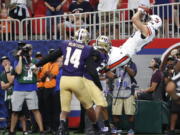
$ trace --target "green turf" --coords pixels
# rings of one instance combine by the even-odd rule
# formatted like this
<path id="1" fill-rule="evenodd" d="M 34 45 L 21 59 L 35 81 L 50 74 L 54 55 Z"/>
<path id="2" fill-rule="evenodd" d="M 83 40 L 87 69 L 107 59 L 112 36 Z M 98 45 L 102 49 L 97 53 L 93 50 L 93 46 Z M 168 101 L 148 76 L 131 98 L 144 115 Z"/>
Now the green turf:
<path id="1" fill-rule="evenodd" d="M 138 135 L 165 135 L 163 134 L 135 134 Z M 75 134 L 72 132 L 70 132 L 70 135 L 86 135 L 84 134 Z M 22 133 L 18 133 L 15 135 L 22 135 Z M 32 135 L 40 135 L 38 134 L 29 134 Z M 48 135 L 52 135 L 50 134 L 45 134 Z M 128 135 L 126 134 L 121 134 L 124 135 Z"/>
<path id="2" fill-rule="evenodd" d="M 74 131 L 70 131 L 70 135 L 86 135 L 84 134 L 76 134 L 73 132 L 77 130 L 72 130 Z M 164 134 L 135 134 L 138 135 L 166 135 Z M 7 135 L 8 135 L 7 131 L 5 134 L 2 133 L 2 130 L 0 130 L 0 135 Z M 22 132 L 17 132 L 16 135 L 23 135 Z M 31 135 L 39 135 L 39 133 L 34 133 L 32 134 L 28 134 Z M 53 135 L 51 134 L 45 134 L 48 135 Z M 123 135 L 128 135 L 126 134 L 120 134 Z M 176 135 L 180 135 L 180 134 L 176 134 Z"/>
<path id="3" fill-rule="evenodd" d="M 137 135 L 166 135 L 164 134 L 134 134 Z M 70 135 L 86 135 L 84 134 L 75 134 L 72 132 L 71 131 Z M 17 135 L 22 135 L 22 132 L 18 132 L 18 133 L 15 134 Z M 40 135 L 38 133 L 34 133 L 32 134 L 28 134 L 31 135 Z M 7 134 L 1 134 L 0 132 L 0 135 L 9 135 Z M 126 134 L 120 134 L 123 135 L 128 135 Z M 52 135 L 50 134 L 45 134 L 48 135 Z M 176 134 L 176 135 L 180 135 L 180 134 Z"/>
<path id="4" fill-rule="evenodd" d="M 138 135 L 165 135 L 163 134 L 135 134 Z M 84 134 L 74 134 L 74 132 L 70 132 L 70 135 L 86 135 Z M 22 135 L 22 132 L 18 132 L 18 133 L 15 134 L 17 135 Z M 28 134 L 31 135 L 40 135 L 38 133 L 34 133 L 32 134 Z M 9 135 L 7 133 L 3 134 L 2 133 L 1 131 L 0 134 L 1 135 Z M 48 135 L 52 135 L 50 134 L 45 134 Z M 124 135 L 128 135 L 126 134 L 121 134 Z M 177 133 L 177 135 L 178 135 L 178 134 Z"/>

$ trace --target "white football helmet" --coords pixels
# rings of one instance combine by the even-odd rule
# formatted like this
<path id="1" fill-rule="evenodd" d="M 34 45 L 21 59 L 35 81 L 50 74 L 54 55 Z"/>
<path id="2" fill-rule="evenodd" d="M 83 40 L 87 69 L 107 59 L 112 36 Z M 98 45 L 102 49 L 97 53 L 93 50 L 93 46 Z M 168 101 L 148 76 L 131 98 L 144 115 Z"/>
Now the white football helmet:
<path id="1" fill-rule="evenodd" d="M 74 36 L 74 40 L 80 43 L 83 43 L 88 44 L 88 43 L 90 39 L 90 37 L 88 31 L 85 29 L 81 29 L 83 28 L 79 29 L 76 31 L 75 32 Z"/>
<path id="2" fill-rule="evenodd" d="M 160 17 L 157 15 L 150 15 L 150 21 L 147 23 L 150 23 L 154 29 L 158 30 L 162 25 L 162 21 Z"/>
<path id="3" fill-rule="evenodd" d="M 96 40 L 95 48 L 96 47 L 98 49 L 102 49 L 106 51 L 108 53 L 110 51 L 111 47 L 111 42 L 109 38 L 106 36 L 103 35 L 99 36 Z"/>

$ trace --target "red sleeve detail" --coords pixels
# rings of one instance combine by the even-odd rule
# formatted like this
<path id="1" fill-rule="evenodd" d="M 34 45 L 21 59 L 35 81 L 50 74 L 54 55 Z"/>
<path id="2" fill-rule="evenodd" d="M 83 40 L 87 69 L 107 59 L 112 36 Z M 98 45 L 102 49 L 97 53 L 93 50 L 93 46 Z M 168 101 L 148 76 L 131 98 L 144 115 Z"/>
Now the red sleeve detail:
<path id="1" fill-rule="evenodd" d="M 152 33 L 151 29 L 147 26 L 148 32 L 149 37 Z"/>

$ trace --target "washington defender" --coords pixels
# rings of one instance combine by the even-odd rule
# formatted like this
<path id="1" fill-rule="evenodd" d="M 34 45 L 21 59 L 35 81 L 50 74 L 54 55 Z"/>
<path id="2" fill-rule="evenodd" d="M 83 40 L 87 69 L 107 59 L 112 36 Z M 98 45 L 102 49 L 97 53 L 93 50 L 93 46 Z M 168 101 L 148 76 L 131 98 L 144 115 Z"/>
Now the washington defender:
<path id="1" fill-rule="evenodd" d="M 97 84 L 93 79 L 89 73 L 85 71 L 84 74 L 84 79 L 85 85 L 91 98 L 92 99 L 96 106 L 95 110 L 96 112 L 96 116 L 98 120 L 100 116 L 101 113 L 103 116 L 103 118 L 105 127 L 108 127 L 108 130 L 103 132 L 110 132 L 110 127 L 107 109 L 106 110 L 107 105 L 108 105 L 106 100 L 104 96 L 102 91 L 102 87 L 101 84 Z M 108 37 L 106 36 L 99 36 L 96 40 L 94 47 L 97 51 L 97 52 L 98 53 L 94 54 L 95 66 L 96 66 L 98 71 L 100 72 L 107 64 L 108 60 L 108 53 L 111 47 L 111 43 Z M 114 74 L 112 73 L 106 72 L 106 75 L 110 76 L 114 76 Z"/>
<path id="2" fill-rule="evenodd" d="M 92 47 L 87 45 L 87 43 L 89 40 L 89 33 L 84 29 L 79 29 L 79 30 L 75 32 L 75 36 L 74 39 L 76 40 L 68 41 L 64 41 L 60 46 L 58 50 L 53 53 L 49 55 L 38 63 L 37 66 L 43 65 L 44 64 L 49 61 L 52 61 L 57 58 L 63 55 L 64 56 L 63 67 L 62 65 L 63 72 L 60 84 L 61 92 L 60 97 L 61 95 L 61 103 L 62 111 L 60 117 L 60 126 L 57 134 L 59 135 L 63 135 L 67 134 L 66 126 L 65 123 L 67 116 L 70 111 L 70 107 L 72 98 L 72 92 L 77 97 L 83 106 L 87 111 L 87 113 L 90 119 L 93 123 L 93 125 L 95 132 L 99 132 L 96 124 L 96 118 L 95 113 L 93 107 L 92 108 L 93 103 L 85 87 L 85 85 L 83 79 L 84 70 L 87 70 L 88 72 L 93 78 L 95 81 L 97 77 L 98 79 L 98 75 L 96 71 L 96 67 L 94 67 L 93 59 L 91 56 L 94 51 Z"/>

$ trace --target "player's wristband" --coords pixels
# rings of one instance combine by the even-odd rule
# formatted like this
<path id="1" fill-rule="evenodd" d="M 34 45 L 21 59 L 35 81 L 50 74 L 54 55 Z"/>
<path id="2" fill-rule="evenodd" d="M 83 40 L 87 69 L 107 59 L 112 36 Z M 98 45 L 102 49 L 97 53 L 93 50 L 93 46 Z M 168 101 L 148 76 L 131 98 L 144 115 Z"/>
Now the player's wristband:
<path id="1" fill-rule="evenodd" d="M 104 68 L 98 72 L 101 74 L 103 74 L 108 72 L 109 71 L 111 70 L 108 68 Z"/>
<path id="2" fill-rule="evenodd" d="M 108 68 L 104 68 L 102 71 L 102 73 L 106 73 L 110 71 L 110 69 Z"/>

